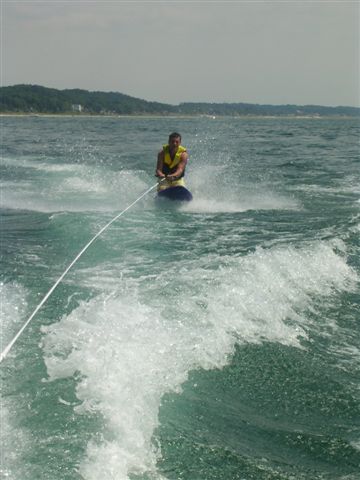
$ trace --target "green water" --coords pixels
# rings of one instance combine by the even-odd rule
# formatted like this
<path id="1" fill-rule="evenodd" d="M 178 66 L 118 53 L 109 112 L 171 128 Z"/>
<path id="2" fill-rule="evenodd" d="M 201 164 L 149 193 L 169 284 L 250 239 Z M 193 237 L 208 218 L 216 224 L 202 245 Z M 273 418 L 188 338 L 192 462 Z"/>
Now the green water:
<path id="1" fill-rule="evenodd" d="M 153 185 L 156 154 L 172 130 L 180 131 L 191 156 L 185 180 L 195 199 L 186 206 L 155 202 L 155 193 L 150 193 L 115 223 L 85 253 L 30 324 L 1 365 L 1 472 L 4 478 L 31 480 L 127 479 L 242 480 L 356 480 L 360 478 L 359 352 L 359 231 L 359 122 L 353 119 L 69 118 L 2 118 L 1 251 L 2 351 L 76 254 L 109 221 Z"/>

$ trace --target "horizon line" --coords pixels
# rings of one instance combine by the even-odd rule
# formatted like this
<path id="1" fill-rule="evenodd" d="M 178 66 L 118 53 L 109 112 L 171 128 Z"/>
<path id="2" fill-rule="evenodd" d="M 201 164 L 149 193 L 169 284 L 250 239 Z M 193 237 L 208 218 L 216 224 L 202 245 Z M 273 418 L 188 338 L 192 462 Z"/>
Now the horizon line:
<path id="1" fill-rule="evenodd" d="M 23 86 L 35 87 L 39 87 L 52 90 L 62 91 L 81 90 L 90 93 L 113 93 L 123 95 L 135 99 L 145 101 L 149 103 L 155 103 L 177 107 L 186 104 L 200 104 L 223 105 L 249 105 L 272 106 L 287 106 L 310 107 L 339 108 L 351 108 L 360 110 L 360 105 L 356 106 L 350 105 L 343 105 L 339 104 L 335 106 L 323 105 L 325 104 L 309 103 L 302 104 L 294 103 L 264 103 L 244 101 L 205 101 L 201 100 L 183 101 L 177 104 L 173 104 L 162 101 L 154 100 L 149 100 L 118 91 L 112 90 L 89 90 L 85 88 L 77 87 L 66 88 L 50 87 L 34 83 L 15 83 L 17 84 L 5 85 L 0 85 L 0 88 L 7 88 Z"/>

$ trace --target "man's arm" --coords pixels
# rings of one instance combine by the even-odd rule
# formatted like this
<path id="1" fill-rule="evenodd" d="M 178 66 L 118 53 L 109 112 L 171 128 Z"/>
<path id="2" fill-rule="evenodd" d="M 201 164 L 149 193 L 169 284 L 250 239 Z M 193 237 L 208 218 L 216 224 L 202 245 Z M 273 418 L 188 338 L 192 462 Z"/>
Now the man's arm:
<path id="1" fill-rule="evenodd" d="M 156 174 L 154 174 L 158 177 L 163 178 L 165 177 L 165 174 L 162 172 L 164 159 L 164 154 L 163 150 L 158 153 L 158 156 L 156 170 Z"/>
<path id="2" fill-rule="evenodd" d="M 186 167 L 189 156 L 188 156 L 187 152 L 183 152 L 181 155 L 179 164 L 177 166 L 176 171 L 166 177 L 169 178 L 169 180 L 175 179 L 180 176 L 181 176 L 184 171 L 185 167 Z"/>

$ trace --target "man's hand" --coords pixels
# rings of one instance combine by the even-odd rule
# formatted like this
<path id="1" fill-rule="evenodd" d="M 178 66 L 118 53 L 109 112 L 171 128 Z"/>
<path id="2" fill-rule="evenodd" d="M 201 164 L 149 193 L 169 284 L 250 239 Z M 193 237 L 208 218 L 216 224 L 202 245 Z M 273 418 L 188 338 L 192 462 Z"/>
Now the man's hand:
<path id="1" fill-rule="evenodd" d="M 167 178 L 167 180 L 172 181 L 179 179 L 178 178 L 177 176 L 173 175 L 169 175 L 165 178 Z"/>

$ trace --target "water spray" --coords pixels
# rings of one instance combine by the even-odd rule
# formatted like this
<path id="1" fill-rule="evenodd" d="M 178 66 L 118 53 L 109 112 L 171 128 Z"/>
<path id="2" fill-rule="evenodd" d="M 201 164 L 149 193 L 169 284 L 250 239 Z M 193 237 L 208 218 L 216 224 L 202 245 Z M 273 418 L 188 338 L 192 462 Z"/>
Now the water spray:
<path id="1" fill-rule="evenodd" d="M 157 183 L 144 192 L 144 193 L 128 206 L 118 214 L 102 228 L 98 232 L 83 248 L 76 256 L 62 274 L 43 298 L 37 306 L 33 312 L 15 336 L 2 352 L 0 356 L 0 363 L 4 360 L 10 351 L 13 346 L 36 314 L 45 303 L 50 296 L 65 276 L 73 266 L 91 245 L 106 229 L 127 211 L 149 193 L 156 187 L 158 186 L 159 182 Z M 164 180 L 166 178 L 162 178 L 160 182 Z"/>

